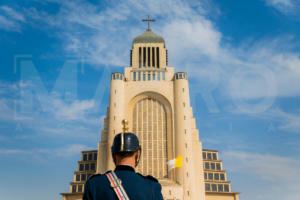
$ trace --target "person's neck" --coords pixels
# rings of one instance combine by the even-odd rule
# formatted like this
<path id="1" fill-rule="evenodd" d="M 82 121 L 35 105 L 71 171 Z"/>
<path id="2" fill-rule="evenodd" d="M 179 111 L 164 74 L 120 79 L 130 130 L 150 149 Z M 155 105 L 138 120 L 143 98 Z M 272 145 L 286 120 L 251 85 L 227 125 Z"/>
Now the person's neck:
<path id="1" fill-rule="evenodd" d="M 135 162 L 131 160 L 124 160 L 120 161 L 117 165 L 122 165 L 129 166 L 135 169 Z"/>

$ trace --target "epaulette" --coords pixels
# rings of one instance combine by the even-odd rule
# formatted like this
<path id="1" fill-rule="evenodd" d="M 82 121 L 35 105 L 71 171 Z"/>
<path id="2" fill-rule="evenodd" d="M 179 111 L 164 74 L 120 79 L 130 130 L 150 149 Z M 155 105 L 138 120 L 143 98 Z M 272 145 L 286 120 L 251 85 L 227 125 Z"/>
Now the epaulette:
<path id="1" fill-rule="evenodd" d="M 150 175 L 149 175 L 147 176 L 146 177 L 146 178 L 151 180 L 155 182 L 158 182 L 158 180 L 154 177 Z"/>
<path id="2" fill-rule="evenodd" d="M 93 175 L 89 177 L 89 179 L 94 178 L 94 177 L 103 175 L 108 173 L 112 171 L 110 170 L 106 172 L 103 174 L 98 173 L 100 174 L 93 174 Z"/>
<path id="3" fill-rule="evenodd" d="M 136 173 L 143 177 L 152 181 L 157 182 L 159 181 L 154 177 L 150 175 L 145 176 L 139 173 Z"/>
<path id="4" fill-rule="evenodd" d="M 95 177 L 103 175 L 103 174 L 98 173 L 100 174 L 95 174 L 91 175 L 88 179 L 89 180 Z"/>

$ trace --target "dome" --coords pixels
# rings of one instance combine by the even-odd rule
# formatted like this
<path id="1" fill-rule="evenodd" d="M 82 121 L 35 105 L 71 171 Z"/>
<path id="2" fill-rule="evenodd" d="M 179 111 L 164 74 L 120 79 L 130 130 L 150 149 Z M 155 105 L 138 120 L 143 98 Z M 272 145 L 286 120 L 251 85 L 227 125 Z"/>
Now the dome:
<path id="1" fill-rule="evenodd" d="M 133 44 L 138 43 L 165 43 L 164 39 L 160 36 L 154 33 L 150 30 L 145 31 L 143 34 L 142 34 L 134 38 L 133 43 Z"/>

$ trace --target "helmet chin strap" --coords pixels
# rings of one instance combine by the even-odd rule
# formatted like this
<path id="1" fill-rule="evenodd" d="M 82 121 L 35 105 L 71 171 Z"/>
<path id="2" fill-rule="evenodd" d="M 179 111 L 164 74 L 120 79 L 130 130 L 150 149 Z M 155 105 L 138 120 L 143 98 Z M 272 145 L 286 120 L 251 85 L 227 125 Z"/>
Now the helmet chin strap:
<path id="1" fill-rule="evenodd" d="M 139 163 L 141 155 L 141 149 L 139 149 L 140 151 L 138 159 L 137 156 L 135 160 L 136 164 L 135 162 L 135 167 L 137 167 Z M 137 152 L 138 152 L 138 151 L 137 150 Z"/>
<path id="2" fill-rule="evenodd" d="M 135 167 L 137 167 L 139 163 L 139 159 L 137 158 L 136 157 L 135 163 Z"/>
<path id="3" fill-rule="evenodd" d="M 117 163 L 115 155 L 112 155 L 113 161 L 116 166 L 117 164 Z"/>

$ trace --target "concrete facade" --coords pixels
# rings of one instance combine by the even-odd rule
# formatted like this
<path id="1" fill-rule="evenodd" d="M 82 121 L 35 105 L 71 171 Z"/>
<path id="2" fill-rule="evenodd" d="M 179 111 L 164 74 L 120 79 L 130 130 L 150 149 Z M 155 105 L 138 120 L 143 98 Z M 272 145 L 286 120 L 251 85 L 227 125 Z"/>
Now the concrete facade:
<path id="1" fill-rule="evenodd" d="M 108 128 L 102 132 L 101 140 L 99 144 L 97 169 L 97 173 L 103 173 L 108 170 L 114 169 L 110 148 L 114 137 L 118 133 L 122 131 L 121 119 L 128 119 L 129 123 L 129 131 L 136 133 L 141 141 L 142 153 L 140 164 L 137 171 L 143 174 L 149 174 L 158 178 L 161 182 L 163 186 L 164 196 L 168 198 L 183 199 L 194 199 L 205 200 L 204 180 L 202 164 L 202 145 L 198 138 L 198 133 L 190 104 L 189 90 L 187 77 L 187 73 L 178 73 L 174 74 L 174 68 L 167 65 L 167 52 L 164 41 L 151 43 L 151 39 L 144 42 L 141 40 L 137 43 L 133 43 L 131 56 L 131 66 L 125 67 L 125 73 L 113 73 L 111 78 L 110 93 L 110 103 L 105 123 Z M 173 170 L 169 170 L 166 162 L 180 155 L 183 156 L 183 167 Z M 148 29 L 147 34 L 153 34 Z M 173 188 L 177 188 L 172 193 Z M 106 160 L 108 162 L 100 162 Z"/>
<path id="2" fill-rule="evenodd" d="M 207 181 L 204 176 L 204 164 L 202 148 L 202 144 L 199 138 L 195 120 L 190 102 L 189 87 L 187 74 L 183 72 L 174 73 L 174 68 L 168 65 L 167 49 L 163 38 L 155 34 L 149 29 L 145 33 L 135 38 L 132 45 L 130 62 L 130 66 L 125 67 L 124 73 L 117 72 L 111 75 L 109 107 L 108 107 L 103 129 L 101 133 L 101 140 L 98 144 L 97 173 L 104 173 L 108 170 L 113 170 L 115 167 L 112 160 L 110 147 L 111 147 L 114 136 L 122 131 L 122 126 L 121 121 L 126 118 L 129 123 L 129 131 L 135 133 L 139 138 L 142 149 L 142 156 L 137 171 L 146 175 L 151 175 L 157 178 L 162 185 L 163 195 L 165 199 L 188 200 L 216 200 L 227 199 L 238 200 L 237 193 L 212 191 L 205 191 L 205 185 Z M 182 167 L 170 170 L 166 162 L 182 155 L 183 165 Z"/>

